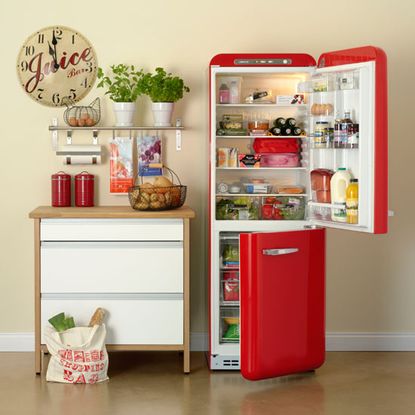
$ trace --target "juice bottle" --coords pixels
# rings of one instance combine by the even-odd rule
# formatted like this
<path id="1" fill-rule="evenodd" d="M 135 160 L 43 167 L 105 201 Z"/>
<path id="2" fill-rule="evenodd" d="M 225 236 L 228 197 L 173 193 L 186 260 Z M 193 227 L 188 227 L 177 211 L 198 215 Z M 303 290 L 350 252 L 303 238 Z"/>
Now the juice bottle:
<path id="1" fill-rule="evenodd" d="M 337 206 L 332 209 L 331 217 L 333 221 L 347 223 L 346 210 L 346 190 L 350 184 L 351 176 L 349 171 L 345 168 L 339 168 L 336 173 L 332 177 L 330 182 L 331 198 L 331 203 Z"/>
<path id="2" fill-rule="evenodd" d="M 346 209 L 347 223 L 352 224 L 358 224 L 358 179 L 351 179 L 346 191 Z"/>

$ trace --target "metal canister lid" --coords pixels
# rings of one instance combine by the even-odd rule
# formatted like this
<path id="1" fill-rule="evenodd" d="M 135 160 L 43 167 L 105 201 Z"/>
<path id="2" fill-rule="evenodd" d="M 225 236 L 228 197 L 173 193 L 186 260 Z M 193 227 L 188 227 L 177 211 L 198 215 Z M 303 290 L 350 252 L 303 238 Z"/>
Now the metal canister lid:
<path id="1" fill-rule="evenodd" d="M 51 176 L 52 180 L 70 180 L 71 178 L 71 176 L 63 171 L 59 171 Z"/>
<path id="2" fill-rule="evenodd" d="M 76 175 L 75 176 L 75 180 L 94 180 L 94 175 L 89 173 L 86 171 L 82 171 L 82 172 Z"/>

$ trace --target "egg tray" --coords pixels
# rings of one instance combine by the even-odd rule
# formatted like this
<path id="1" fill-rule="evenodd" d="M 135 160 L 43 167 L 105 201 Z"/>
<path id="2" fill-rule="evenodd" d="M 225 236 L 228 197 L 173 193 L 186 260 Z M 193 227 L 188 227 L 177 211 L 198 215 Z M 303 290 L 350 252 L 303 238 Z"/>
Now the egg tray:
<path id="1" fill-rule="evenodd" d="M 65 97 L 63 101 L 67 108 L 64 113 L 64 120 L 67 125 L 71 127 L 91 127 L 96 125 L 100 120 L 101 115 L 100 106 L 100 101 L 98 97 L 87 106 L 74 105 L 74 103 L 69 97 Z"/>

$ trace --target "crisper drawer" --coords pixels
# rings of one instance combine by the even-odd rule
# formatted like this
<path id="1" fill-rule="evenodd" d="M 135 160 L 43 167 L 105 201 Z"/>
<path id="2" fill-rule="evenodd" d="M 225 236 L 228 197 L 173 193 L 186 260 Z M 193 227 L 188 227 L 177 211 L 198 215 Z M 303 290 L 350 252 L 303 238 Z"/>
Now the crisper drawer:
<path id="1" fill-rule="evenodd" d="M 41 293 L 183 293 L 183 249 L 182 242 L 41 242 Z"/>
<path id="2" fill-rule="evenodd" d="M 76 326 L 88 325 L 91 316 L 97 307 L 103 307 L 107 312 L 105 322 L 107 330 L 107 344 L 151 344 L 156 345 L 183 344 L 183 300 L 181 294 L 157 295 L 126 295 L 82 295 L 73 296 L 63 295 L 42 295 L 41 308 L 42 343 L 44 343 L 43 330 L 48 323 L 49 318 L 61 312 L 74 317 Z"/>
<path id="3" fill-rule="evenodd" d="M 183 221 L 179 219 L 41 219 L 40 239 L 43 241 L 147 241 L 179 241 L 183 240 Z"/>

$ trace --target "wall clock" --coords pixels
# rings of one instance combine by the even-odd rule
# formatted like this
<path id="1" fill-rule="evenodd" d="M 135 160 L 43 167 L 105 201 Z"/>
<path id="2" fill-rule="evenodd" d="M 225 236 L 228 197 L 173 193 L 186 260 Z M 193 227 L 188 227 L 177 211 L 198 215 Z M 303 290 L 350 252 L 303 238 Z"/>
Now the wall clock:
<path id="1" fill-rule="evenodd" d="M 68 97 L 75 102 L 85 97 L 92 87 L 96 79 L 98 66 L 95 52 L 89 41 L 77 31 L 63 26 L 50 26 L 42 29 L 32 34 L 23 45 L 19 53 L 17 63 L 17 70 L 20 82 L 24 90 L 32 99 L 46 106 L 64 106 L 64 97 Z"/>

